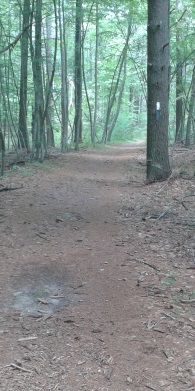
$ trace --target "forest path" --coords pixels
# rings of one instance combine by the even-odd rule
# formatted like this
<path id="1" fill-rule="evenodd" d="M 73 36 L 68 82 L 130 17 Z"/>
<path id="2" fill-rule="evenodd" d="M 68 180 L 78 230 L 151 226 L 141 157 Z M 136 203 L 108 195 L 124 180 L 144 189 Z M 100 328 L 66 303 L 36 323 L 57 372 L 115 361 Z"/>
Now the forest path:
<path id="1" fill-rule="evenodd" d="M 14 172 L 14 184 L 24 184 L 23 189 L 1 193 L 0 209 L 1 237 L 0 308 L 1 312 L 0 343 L 0 390 L 14 390 L 109 391 L 160 390 L 173 391 L 195 386 L 194 334 L 195 313 L 194 308 L 194 232 L 193 197 L 186 210 L 177 199 L 194 190 L 193 178 L 176 177 L 167 183 L 158 183 L 148 186 L 144 185 L 145 173 L 145 149 L 140 145 L 113 146 L 100 150 L 82 150 L 77 153 L 71 152 L 48 161 L 42 165 L 35 164 Z M 13 182 L 13 171 L 4 178 L 5 185 Z M 182 165 L 184 149 L 178 159 L 177 166 Z"/>

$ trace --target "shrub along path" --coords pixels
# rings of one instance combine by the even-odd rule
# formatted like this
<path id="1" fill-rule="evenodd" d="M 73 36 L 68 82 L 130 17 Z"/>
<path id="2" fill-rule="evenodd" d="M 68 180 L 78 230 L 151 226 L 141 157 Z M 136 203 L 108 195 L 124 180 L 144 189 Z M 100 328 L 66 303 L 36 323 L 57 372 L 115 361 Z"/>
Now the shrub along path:
<path id="1" fill-rule="evenodd" d="M 0 277 L 0 390 L 5 391 L 18 390 L 94 391 L 195 390 L 195 269 L 194 255 L 195 221 L 195 189 L 193 159 L 194 151 L 188 151 L 182 148 L 171 151 L 174 163 L 173 175 L 167 182 L 145 185 L 145 148 L 136 144 L 118 146 L 113 146 L 100 150 L 83 150 L 53 157 L 41 165 L 28 165 L 8 173 L 0 182 L 5 186 L 17 186 L 24 185 L 22 189 L 0 193 L 1 264 Z"/>

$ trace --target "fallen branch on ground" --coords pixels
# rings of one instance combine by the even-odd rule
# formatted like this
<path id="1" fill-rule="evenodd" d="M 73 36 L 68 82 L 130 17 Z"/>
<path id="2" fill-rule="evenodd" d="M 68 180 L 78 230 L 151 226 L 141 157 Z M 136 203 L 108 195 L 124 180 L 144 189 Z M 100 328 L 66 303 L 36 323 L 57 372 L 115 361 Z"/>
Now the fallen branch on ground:
<path id="1" fill-rule="evenodd" d="M 7 191 L 16 190 L 20 189 L 24 187 L 23 185 L 16 187 L 12 187 L 4 186 L 0 187 L 0 192 L 3 191 Z"/>
<path id="2" fill-rule="evenodd" d="M 47 241 L 50 241 L 45 237 L 43 236 L 38 233 L 36 233 L 37 236 Z"/>
<path id="3" fill-rule="evenodd" d="M 134 259 L 131 260 L 130 258 L 129 261 L 132 261 L 141 263 L 146 265 L 160 272 L 161 270 L 155 266 L 151 264 L 149 264 L 149 263 L 145 261 L 140 259 L 141 260 L 137 259 L 134 258 Z"/>
<path id="4" fill-rule="evenodd" d="M 20 366 L 13 363 L 12 363 L 9 365 L 15 369 L 22 370 L 20 371 L 28 372 L 32 373 L 33 371 Z"/>

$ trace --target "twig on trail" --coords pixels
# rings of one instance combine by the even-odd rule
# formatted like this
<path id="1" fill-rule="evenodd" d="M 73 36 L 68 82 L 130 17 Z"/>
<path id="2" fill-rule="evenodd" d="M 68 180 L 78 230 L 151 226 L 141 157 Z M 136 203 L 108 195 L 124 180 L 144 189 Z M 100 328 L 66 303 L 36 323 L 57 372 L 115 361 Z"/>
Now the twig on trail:
<path id="1" fill-rule="evenodd" d="M 181 200 L 179 200 L 175 197 L 174 199 L 183 206 L 185 210 L 189 210 L 188 209 L 183 200 L 179 201 Z"/>
<path id="2" fill-rule="evenodd" d="M 45 237 L 44 237 L 38 233 L 36 233 L 37 236 L 47 241 L 50 241 Z"/>
<path id="3" fill-rule="evenodd" d="M 39 309 L 36 311 L 42 314 L 46 314 L 47 312 Z"/>
<path id="4" fill-rule="evenodd" d="M 184 299 L 180 299 L 181 304 L 182 303 L 187 304 L 195 303 L 195 299 L 191 299 L 187 300 Z"/>
<path id="5" fill-rule="evenodd" d="M 50 303 L 46 300 L 39 298 L 38 297 L 37 301 L 42 304 L 47 305 Z"/>
<path id="6" fill-rule="evenodd" d="M 2 370 L 2 369 L 10 367 L 10 364 L 7 364 L 7 365 L 0 367 L 0 370 Z"/>
<path id="7" fill-rule="evenodd" d="M 181 201 L 181 205 L 183 206 L 185 210 L 188 210 L 187 206 L 185 205 L 183 201 Z"/>
<path id="8" fill-rule="evenodd" d="M 172 316 L 172 315 L 162 312 L 161 314 L 166 317 L 172 319 L 170 320 L 174 320 L 175 322 L 175 317 Z"/>
<path id="9" fill-rule="evenodd" d="M 49 314 L 47 315 L 42 318 L 41 319 L 45 321 L 54 316 L 52 315 L 54 314 Z"/>
<path id="10" fill-rule="evenodd" d="M 149 319 L 146 326 L 147 330 L 151 330 L 155 327 L 156 323 L 151 323 L 153 322 Z"/>
<path id="11" fill-rule="evenodd" d="M 164 188 L 165 187 L 169 184 L 170 180 L 174 178 L 174 173 L 172 172 L 168 179 L 166 181 L 163 185 L 155 194 L 156 195 L 158 195 Z"/>
<path id="12" fill-rule="evenodd" d="M 148 384 L 145 384 L 145 387 L 154 391 L 157 391 L 157 389 L 153 387 Z"/>
<path id="13" fill-rule="evenodd" d="M 195 226 L 195 222 L 193 221 L 187 221 L 182 224 L 185 226 L 194 227 Z"/>
<path id="14" fill-rule="evenodd" d="M 13 363 L 12 362 L 9 366 L 14 368 L 15 369 L 16 369 L 26 372 L 32 373 L 33 371 L 20 366 Z"/>
<path id="15" fill-rule="evenodd" d="M 22 189 L 24 187 L 22 183 L 22 185 L 17 187 L 12 187 L 4 186 L 0 187 L 0 192 L 3 191 L 8 191 Z"/>
<path id="16" fill-rule="evenodd" d="M 130 183 L 135 183 L 142 184 L 142 182 L 137 180 L 131 180 L 131 179 L 127 182 Z"/>
<path id="17" fill-rule="evenodd" d="M 51 312 L 50 314 L 42 316 L 36 319 L 37 322 L 42 321 L 42 320 L 45 321 L 51 318 L 52 316 L 53 318 L 53 314 Z"/>
<path id="18" fill-rule="evenodd" d="M 155 266 L 150 264 L 147 262 L 143 260 L 137 259 L 136 260 L 135 258 L 131 260 L 130 258 L 129 261 L 135 261 L 146 265 L 154 269 L 155 270 L 159 271 L 160 273 L 161 270 Z"/>
<path id="19" fill-rule="evenodd" d="M 112 375 L 113 370 L 114 369 L 110 368 L 106 371 L 105 376 L 105 378 L 108 380 L 110 380 Z"/>
<path id="20" fill-rule="evenodd" d="M 149 319 L 146 326 L 147 330 L 152 330 L 153 329 L 154 331 L 154 327 L 158 326 L 156 325 L 160 323 L 160 320 L 156 321 L 157 322 L 151 323 L 153 322 Z"/>
<path id="21" fill-rule="evenodd" d="M 195 197 L 195 194 L 188 194 L 190 195 L 187 195 L 183 198 Z"/>
<path id="22" fill-rule="evenodd" d="M 166 182 L 155 194 L 156 196 L 160 194 L 159 193 L 163 190 L 166 185 L 167 187 L 167 180 Z"/>
<path id="23" fill-rule="evenodd" d="M 37 339 L 37 337 L 35 336 L 30 336 L 32 337 L 27 337 L 19 338 L 18 341 L 20 342 L 24 341 L 28 341 Z"/>
<path id="24" fill-rule="evenodd" d="M 157 222 L 159 220 L 167 214 L 170 210 L 171 209 L 167 209 L 166 211 L 160 214 L 161 215 L 157 217 L 156 220 Z"/>
<path id="25" fill-rule="evenodd" d="M 193 197 L 195 196 L 195 194 L 191 194 L 189 195 L 185 195 L 182 200 L 180 200 L 175 197 L 174 196 L 174 200 L 175 200 L 183 206 L 185 210 L 188 210 L 188 208 L 185 204 L 184 202 L 186 198 Z M 189 200 L 188 202 L 190 202 Z M 186 201 L 187 203 L 187 200 Z"/>

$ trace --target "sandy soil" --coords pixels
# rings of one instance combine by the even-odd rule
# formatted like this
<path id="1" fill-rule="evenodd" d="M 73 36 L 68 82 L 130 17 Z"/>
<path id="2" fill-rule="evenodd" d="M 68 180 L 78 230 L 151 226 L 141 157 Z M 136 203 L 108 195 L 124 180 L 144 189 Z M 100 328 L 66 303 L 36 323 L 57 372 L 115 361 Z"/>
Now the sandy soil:
<path id="1" fill-rule="evenodd" d="M 174 164 L 173 176 L 167 182 L 145 185 L 145 148 L 140 145 L 132 145 L 113 146 L 98 150 L 86 150 L 53 156 L 43 164 L 27 164 L 23 167 L 14 166 L 0 182 L 0 186 L 24 186 L 17 190 L 0 192 L 0 227 L 1 231 L 0 254 L 1 261 L 0 278 L 0 390 L 43 391 L 142 391 L 146 390 L 181 391 L 195 390 L 195 263 L 194 259 L 195 245 L 195 201 L 194 152 L 179 148 L 170 151 Z"/>

